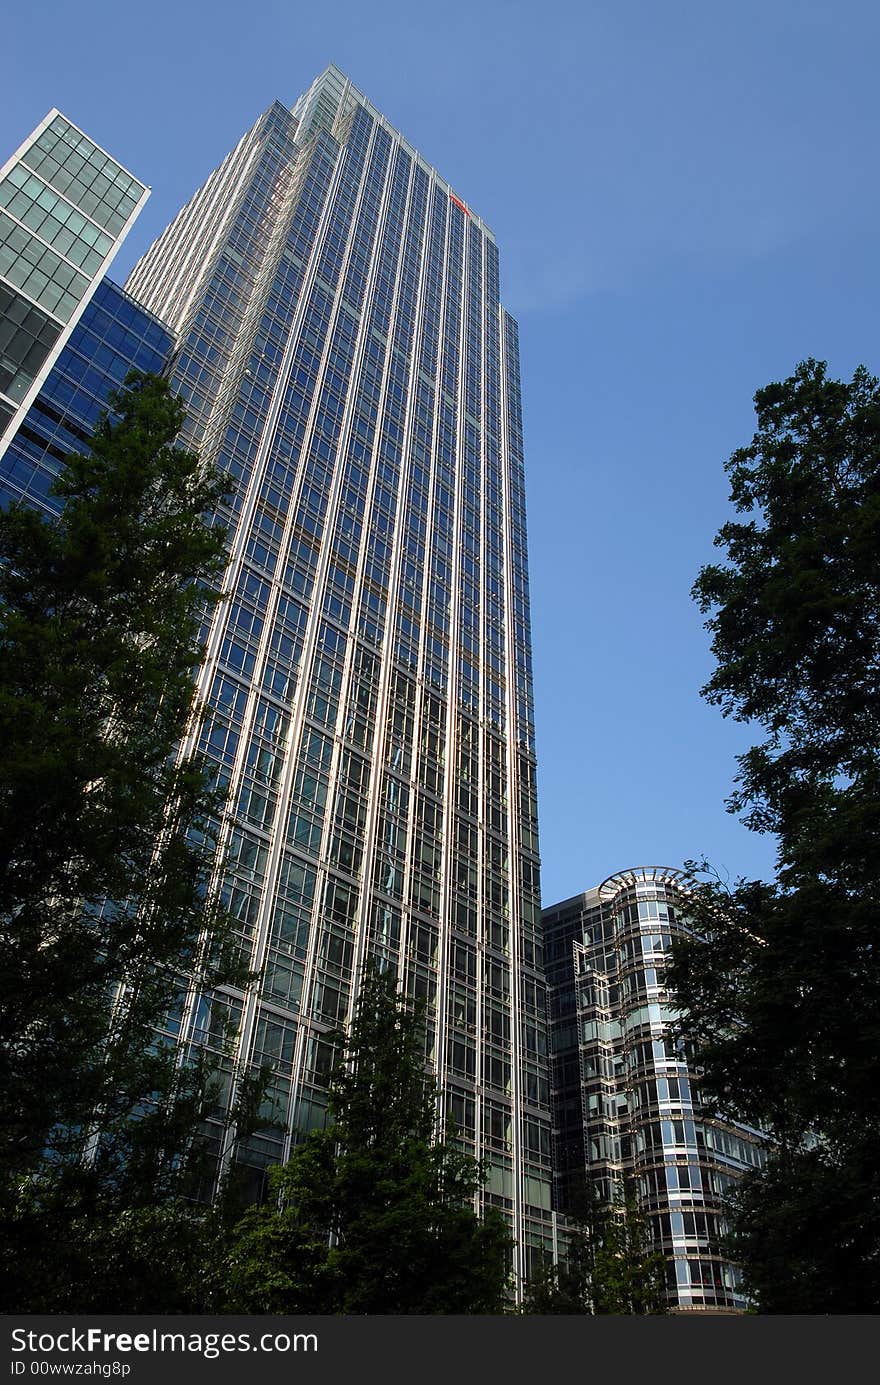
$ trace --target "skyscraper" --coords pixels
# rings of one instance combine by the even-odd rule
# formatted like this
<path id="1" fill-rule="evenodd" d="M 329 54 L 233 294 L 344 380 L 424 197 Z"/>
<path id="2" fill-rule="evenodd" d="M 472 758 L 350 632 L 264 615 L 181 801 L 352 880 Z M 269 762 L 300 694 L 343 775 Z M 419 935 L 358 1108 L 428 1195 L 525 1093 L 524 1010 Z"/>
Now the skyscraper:
<path id="1" fill-rule="evenodd" d="M 277 102 L 261 117 L 134 268 L 127 290 L 177 334 L 170 378 L 189 408 L 186 440 L 233 475 L 236 493 L 222 517 L 229 527 L 228 593 L 208 628 L 199 690 L 210 712 L 199 742 L 230 791 L 222 891 L 259 984 L 250 991 L 190 996 L 173 1026 L 183 1043 L 214 1043 L 218 1007 L 237 1029 L 237 1062 L 273 1067 L 266 1126 L 246 1144 L 243 1158 L 255 1171 L 285 1158 L 293 1138 L 324 1122 L 330 1032 L 350 1015 L 358 977 L 369 955 L 380 959 L 428 1009 L 427 1057 L 438 1079 L 442 1112 L 488 1166 L 487 1198 L 511 1217 L 520 1259 L 548 1237 L 550 1153 L 517 326 L 500 305 L 498 250 L 486 224 L 333 66 L 289 110 Z M 236 1062 L 218 1052 L 233 1084 Z"/>
<path id="2" fill-rule="evenodd" d="M 149 194 L 148 189 L 58 111 L 53 109 L 0 170 L 0 457 L 20 425 Z"/>
<path id="3" fill-rule="evenodd" d="M 61 502 L 50 494 L 50 486 L 68 455 L 87 447 L 110 392 L 121 387 L 131 369 L 160 373 L 167 364 L 174 338 L 162 324 L 107 278 L 99 283 L 38 394 L 16 429 L 10 430 L 4 447 L 0 447 L 0 506 L 22 500 L 38 508 L 55 511 Z"/>
<path id="4" fill-rule="evenodd" d="M 577 1213 L 583 1193 L 609 1208 L 631 1192 L 651 1232 L 652 1243 L 666 1258 L 669 1305 L 680 1310 L 742 1310 L 746 1305 L 736 1270 L 723 1253 L 723 1194 L 738 1176 L 762 1162 L 761 1136 L 753 1129 L 713 1118 L 701 1105 L 684 1049 L 670 1034 L 671 1013 L 661 975 L 672 937 L 687 930 L 688 890 L 684 872 L 663 868 L 643 868 L 616 873 L 596 889 L 544 909 L 550 1009 L 556 1207 Z"/>

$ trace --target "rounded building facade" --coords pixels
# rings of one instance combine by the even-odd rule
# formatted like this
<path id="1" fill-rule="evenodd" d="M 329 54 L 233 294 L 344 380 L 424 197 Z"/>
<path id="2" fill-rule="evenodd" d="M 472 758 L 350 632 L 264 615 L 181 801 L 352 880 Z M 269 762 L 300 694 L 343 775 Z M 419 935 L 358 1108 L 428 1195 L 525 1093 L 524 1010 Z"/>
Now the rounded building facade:
<path id="1" fill-rule="evenodd" d="M 680 870 L 651 866 L 619 872 L 588 893 L 545 912 L 549 952 L 557 961 L 556 980 L 560 982 L 569 948 L 572 971 L 567 1010 L 576 1020 L 577 1069 L 583 1125 L 581 1184 L 585 1181 L 601 1203 L 611 1206 L 631 1191 L 650 1230 L 653 1244 L 666 1258 L 669 1306 L 681 1310 L 741 1310 L 747 1307 L 736 1268 L 722 1253 L 724 1195 L 731 1183 L 762 1160 L 761 1136 L 754 1130 L 712 1118 L 700 1103 L 683 1046 L 671 1036 L 672 1013 L 662 981 L 672 939 L 688 930 L 688 877 Z M 556 1047 L 553 1100 L 571 1111 L 573 1093 L 563 1091 L 557 1077 L 575 1070 L 569 1053 L 566 1070 Z M 560 1211 L 578 1180 L 576 1168 L 564 1169 L 558 1185 Z M 551 1000 L 551 1043 L 561 1008 Z M 573 1141 L 568 1140 L 566 1158 L 572 1164 Z"/>

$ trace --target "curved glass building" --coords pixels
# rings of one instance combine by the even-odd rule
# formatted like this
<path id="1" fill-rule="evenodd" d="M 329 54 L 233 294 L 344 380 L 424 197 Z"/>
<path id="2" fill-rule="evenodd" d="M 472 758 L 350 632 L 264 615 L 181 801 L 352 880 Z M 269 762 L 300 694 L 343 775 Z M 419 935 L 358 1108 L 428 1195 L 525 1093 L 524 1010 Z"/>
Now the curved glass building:
<path id="1" fill-rule="evenodd" d="M 667 1295 L 673 1309 L 743 1310 L 746 1306 L 735 1267 L 722 1254 L 723 1195 L 734 1179 L 763 1160 L 760 1132 L 711 1118 L 701 1105 L 683 1048 L 669 1036 L 671 1013 L 662 983 L 662 972 L 672 937 L 687 930 L 688 880 L 682 871 L 665 868 L 637 868 L 616 873 L 594 889 L 544 910 L 550 1004 L 551 1076 L 555 1142 L 555 1198 L 558 1211 L 575 1214 L 583 1194 L 610 1208 L 631 1192 L 667 1265 Z"/>

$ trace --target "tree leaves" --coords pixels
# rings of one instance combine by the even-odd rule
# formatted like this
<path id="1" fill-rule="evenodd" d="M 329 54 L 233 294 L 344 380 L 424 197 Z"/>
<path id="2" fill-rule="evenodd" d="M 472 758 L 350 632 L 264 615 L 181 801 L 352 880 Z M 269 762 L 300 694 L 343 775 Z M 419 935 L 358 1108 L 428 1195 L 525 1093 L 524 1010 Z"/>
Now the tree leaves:
<path id="1" fill-rule="evenodd" d="M 569 1219 L 561 1264 L 553 1265 L 547 1257 L 537 1265 L 527 1285 L 522 1310 L 524 1314 L 662 1315 L 668 1311 L 665 1281 L 665 1260 L 662 1253 L 652 1248 L 650 1235 L 633 1190 L 629 1189 L 613 1207 L 600 1208 L 587 1202 L 584 1217 Z"/>
<path id="2" fill-rule="evenodd" d="M 193 716 L 199 623 L 214 600 L 225 561 L 224 532 L 208 523 L 227 481 L 174 441 L 184 420 L 182 406 L 159 377 L 133 375 L 99 424 L 89 452 L 70 457 L 54 488 L 65 504 L 57 520 L 18 506 L 0 515 L 0 1071 L 4 1120 L 0 1137 L 0 1190 L 5 1231 L 30 1243 L 29 1269 L 3 1284 L 19 1306 L 83 1304 L 89 1259 L 116 1225 L 181 1195 L 211 1081 L 211 1065 L 199 1059 L 182 1064 L 170 1041 L 157 1040 L 156 1030 L 190 981 L 244 980 L 242 969 L 233 964 L 226 919 L 207 894 L 214 859 L 210 825 L 221 806 L 198 759 L 176 753 Z M 67 1281 L 50 1268 L 61 1241 L 69 1246 Z"/>
<path id="3" fill-rule="evenodd" d="M 880 1303 L 880 1225 L 876 1161 L 865 1155 L 880 1140 L 880 1091 L 876 1079 L 880 1045 L 880 385 L 861 367 L 850 384 L 827 380 L 824 364 L 809 359 L 789 378 L 755 394 L 758 428 L 750 446 L 734 453 L 728 465 L 732 502 L 749 520 L 724 524 L 716 540 L 729 562 L 703 568 L 693 589 L 711 632 L 717 665 L 703 693 L 727 715 L 762 726 L 768 738 L 739 757 L 737 788 L 730 805 L 755 830 L 777 834 L 779 871 L 776 883 L 739 881 L 731 891 L 710 880 L 692 894 L 692 939 L 676 943 L 667 979 L 682 1017 L 679 1030 L 693 1045 L 702 1068 L 701 1091 L 715 1109 L 769 1131 L 770 1157 L 765 1172 L 749 1175 L 734 1199 L 733 1244 L 760 1307 L 773 1312 L 876 1311 Z M 861 1200 L 866 1230 L 848 1237 L 842 1229 Z"/>
<path id="4" fill-rule="evenodd" d="M 272 1174 L 273 1204 L 251 1211 L 239 1226 L 227 1263 L 227 1293 L 233 1311 L 289 1313 L 492 1313 L 503 1309 L 510 1238 L 500 1214 L 490 1207 L 481 1219 L 474 1211 L 474 1198 L 484 1179 L 474 1158 L 436 1137 L 434 1093 L 424 1071 L 421 1025 L 397 993 L 394 981 L 371 968 L 363 980 L 352 1030 L 331 1081 L 329 1127 L 311 1135 L 295 1149 L 289 1163 Z"/>
<path id="5" fill-rule="evenodd" d="M 761 722 L 772 735 L 760 752 L 741 757 L 737 808 L 752 804 L 766 814 L 754 821 L 759 830 L 778 831 L 783 862 L 787 855 L 786 821 L 773 804 L 791 780 L 814 782 L 853 779 L 876 761 L 880 739 L 880 385 L 860 367 L 850 386 L 826 379 L 824 362 L 802 362 L 790 380 L 766 387 L 755 395 L 758 429 L 750 446 L 735 452 L 727 465 L 733 502 L 741 513 L 758 514 L 744 523 L 729 522 L 721 528 L 715 544 L 727 550 L 729 564 L 705 566 L 694 585 L 694 595 L 708 619 L 717 668 L 703 691 L 707 699 L 738 720 Z"/>

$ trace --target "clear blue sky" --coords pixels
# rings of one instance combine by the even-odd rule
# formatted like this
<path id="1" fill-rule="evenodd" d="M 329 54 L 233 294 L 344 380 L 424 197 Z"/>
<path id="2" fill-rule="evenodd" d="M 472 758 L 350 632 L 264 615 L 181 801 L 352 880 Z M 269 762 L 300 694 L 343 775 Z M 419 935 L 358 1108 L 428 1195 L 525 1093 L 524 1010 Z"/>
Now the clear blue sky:
<path id="1" fill-rule="evenodd" d="M 732 876 L 768 873 L 773 843 L 747 833 L 722 807 L 747 734 L 701 702 L 697 690 L 711 670 L 707 639 L 688 590 L 727 511 L 723 460 L 753 433 L 752 394 L 809 355 L 828 360 L 831 373 L 848 377 L 859 361 L 880 372 L 878 246 L 880 191 L 877 175 L 880 8 L 858 0 L 601 0 L 442 0 L 336 0 L 323 8 L 290 0 L 154 0 L 148 5 L 44 0 L 5 17 L 0 131 L 4 157 L 54 104 L 153 186 L 153 196 L 115 266 L 118 279 L 273 98 L 291 102 L 329 61 L 336 61 L 493 227 L 502 252 L 502 297 L 521 323 L 545 903 L 574 894 L 629 864 L 670 864 L 703 854 Z"/>

